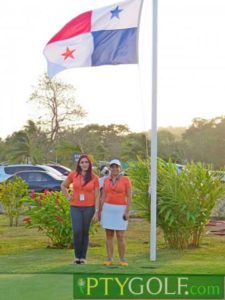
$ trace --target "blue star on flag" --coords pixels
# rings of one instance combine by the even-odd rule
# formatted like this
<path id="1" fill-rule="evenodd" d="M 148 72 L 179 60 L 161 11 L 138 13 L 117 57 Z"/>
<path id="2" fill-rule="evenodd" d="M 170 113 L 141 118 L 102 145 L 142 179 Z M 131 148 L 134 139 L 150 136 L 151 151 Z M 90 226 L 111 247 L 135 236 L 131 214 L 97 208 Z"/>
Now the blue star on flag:
<path id="1" fill-rule="evenodd" d="M 124 9 L 119 9 L 119 7 L 118 5 L 115 9 L 110 11 L 112 15 L 111 14 L 111 19 L 115 17 L 119 19 L 120 18 L 119 15 L 123 10 Z"/>

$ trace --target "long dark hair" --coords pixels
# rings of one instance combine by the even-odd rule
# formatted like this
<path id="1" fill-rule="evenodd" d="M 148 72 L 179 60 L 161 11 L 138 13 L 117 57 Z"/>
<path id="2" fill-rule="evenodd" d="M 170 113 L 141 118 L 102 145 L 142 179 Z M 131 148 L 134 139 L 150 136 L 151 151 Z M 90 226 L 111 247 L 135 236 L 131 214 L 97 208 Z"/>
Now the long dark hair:
<path id="1" fill-rule="evenodd" d="M 77 176 L 81 174 L 82 170 L 80 166 L 80 161 L 84 158 L 88 159 L 89 165 L 88 169 L 84 177 L 84 182 L 83 186 L 84 186 L 89 182 L 90 182 L 93 176 L 92 167 L 92 163 L 90 159 L 87 154 L 82 154 L 79 159 L 77 163 L 76 169 L 77 175 Z"/>

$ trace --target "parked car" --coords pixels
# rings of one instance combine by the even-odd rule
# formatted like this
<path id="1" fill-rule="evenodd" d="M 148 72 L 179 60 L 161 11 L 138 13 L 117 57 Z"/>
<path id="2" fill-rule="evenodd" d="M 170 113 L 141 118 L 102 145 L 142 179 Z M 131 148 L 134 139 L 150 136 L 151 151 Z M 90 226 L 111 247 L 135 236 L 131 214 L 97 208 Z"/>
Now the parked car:
<path id="1" fill-rule="evenodd" d="M 184 166 L 180 164 L 176 164 L 176 166 L 178 173 L 181 173 L 184 167 Z"/>
<path id="2" fill-rule="evenodd" d="M 48 165 L 47 163 L 47 166 L 51 166 L 50 167 L 55 169 L 61 173 L 62 174 L 66 176 L 71 172 L 71 169 L 65 166 L 58 164 L 49 163 Z"/>
<path id="3" fill-rule="evenodd" d="M 35 167 L 38 167 L 42 169 L 40 170 L 51 172 L 49 173 L 53 173 L 57 175 L 58 176 L 60 176 L 64 181 L 66 178 L 67 177 L 60 172 L 54 168 L 50 166 L 46 165 L 35 165 Z"/>
<path id="4" fill-rule="evenodd" d="M 4 181 L 12 175 L 20 171 L 30 170 L 34 170 L 47 171 L 55 174 L 56 175 L 61 176 L 61 177 L 64 181 L 66 177 L 59 172 L 53 168 L 49 167 L 51 166 L 41 165 L 23 164 L 15 164 L 13 165 L 1 165 L 0 168 L 0 182 L 2 182 Z"/>
<path id="5" fill-rule="evenodd" d="M 24 180 L 28 185 L 30 191 L 41 192 L 42 192 L 47 189 L 47 190 L 52 191 L 60 191 L 61 189 L 61 184 L 64 180 L 59 176 L 53 173 L 47 171 L 33 170 L 25 170 L 16 173 L 10 176 L 6 181 L 10 181 L 14 180 L 15 176 L 18 176 Z"/>

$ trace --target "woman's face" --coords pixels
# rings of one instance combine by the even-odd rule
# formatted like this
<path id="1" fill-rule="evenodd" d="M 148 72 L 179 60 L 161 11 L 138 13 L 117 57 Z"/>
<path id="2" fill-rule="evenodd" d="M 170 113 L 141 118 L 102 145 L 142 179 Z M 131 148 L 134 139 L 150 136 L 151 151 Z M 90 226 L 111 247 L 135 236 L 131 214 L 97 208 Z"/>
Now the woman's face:
<path id="1" fill-rule="evenodd" d="M 119 174 L 121 170 L 120 166 L 116 165 L 117 164 L 113 164 L 110 166 L 111 174 L 112 176 L 116 176 L 119 175 Z"/>
<path id="2" fill-rule="evenodd" d="M 79 166 L 80 166 L 82 171 L 87 171 L 89 167 L 89 162 L 87 158 L 82 158 L 79 164 Z"/>

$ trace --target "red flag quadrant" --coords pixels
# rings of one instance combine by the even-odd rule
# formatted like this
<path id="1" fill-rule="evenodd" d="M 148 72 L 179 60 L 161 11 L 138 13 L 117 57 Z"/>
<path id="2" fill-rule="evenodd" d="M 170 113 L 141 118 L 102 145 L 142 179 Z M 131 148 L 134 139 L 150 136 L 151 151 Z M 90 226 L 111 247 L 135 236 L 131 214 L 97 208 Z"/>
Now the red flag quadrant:
<path id="1" fill-rule="evenodd" d="M 98 9 L 86 12 L 76 17 L 65 25 L 62 29 L 51 38 L 44 49 L 44 54 L 47 60 L 48 66 L 48 75 L 50 79 L 59 72 L 69 68 L 105 65 L 128 64 L 136 64 L 138 61 L 137 47 L 138 31 L 142 0 L 130 0 Z"/>

